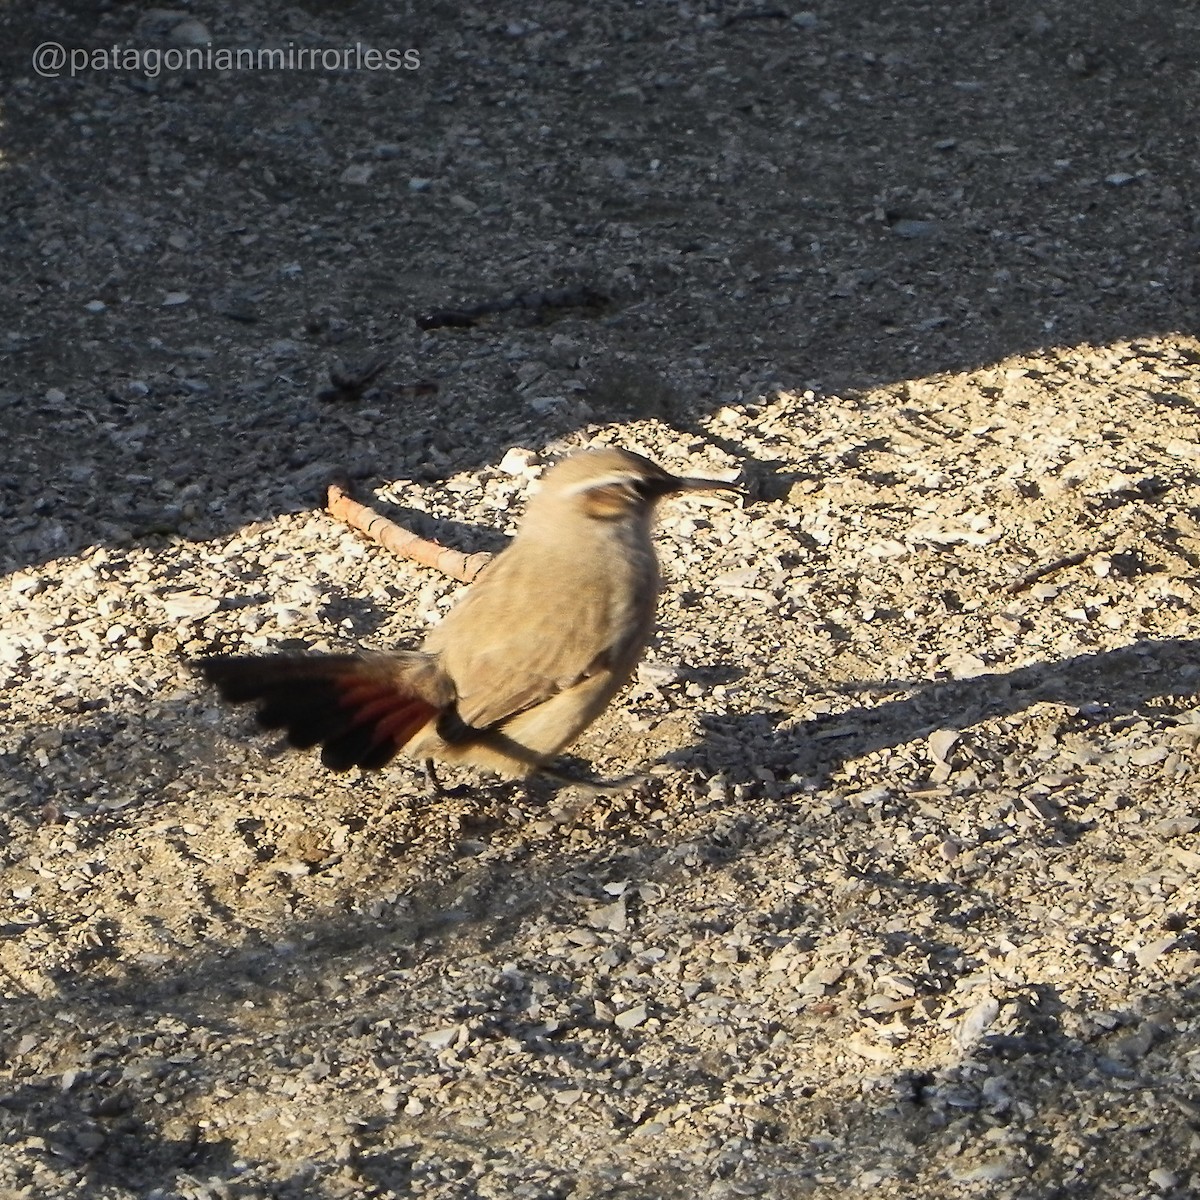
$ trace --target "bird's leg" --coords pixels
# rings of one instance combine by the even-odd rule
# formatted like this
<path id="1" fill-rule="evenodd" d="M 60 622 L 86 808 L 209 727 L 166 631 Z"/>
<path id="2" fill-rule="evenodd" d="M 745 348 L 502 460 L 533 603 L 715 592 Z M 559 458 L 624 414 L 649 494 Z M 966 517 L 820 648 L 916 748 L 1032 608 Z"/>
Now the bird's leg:
<path id="1" fill-rule="evenodd" d="M 437 775 L 433 758 L 425 758 L 423 762 L 423 773 L 426 786 L 431 798 L 440 798 L 446 795 L 445 790 Z"/>
<path id="2" fill-rule="evenodd" d="M 451 787 L 447 787 L 441 783 L 436 771 L 433 758 L 425 758 L 423 762 L 423 772 L 428 794 L 431 799 L 458 798 L 470 795 L 472 790 L 466 785 L 458 785 Z"/>

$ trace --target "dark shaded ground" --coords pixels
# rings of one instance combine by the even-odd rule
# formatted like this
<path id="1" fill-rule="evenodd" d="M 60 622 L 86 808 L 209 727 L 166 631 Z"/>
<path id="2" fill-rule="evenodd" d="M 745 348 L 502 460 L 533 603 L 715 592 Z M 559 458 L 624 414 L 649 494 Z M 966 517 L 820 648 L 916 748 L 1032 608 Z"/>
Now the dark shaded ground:
<path id="1" fill-rule="evenodd" d="M 845 4 L 792 21 L 720 4 L 693 9 L 545 4 L 519 18 L 448 6 L 195 7 L 219 46 L 355 44 L 418 48 L 422 68 L 398 73 L 86 73 L 78 78 L 38 79 L 28 65 L 32 46 L 53 37 L 72 47 L 171 44 L 135 5 L 4 7 L 4 242 L 8 281 L 0 306 L 7 501 L 25 528 L 6 551 L 13 566 L 94 541 L 169 527 L 197 536 L 311 501 L 323 470 L 343 466 L 362 479 L 466 469 L 511 442 L 560 432 L 588 418 L 657 413 L 688 432 L 716 406 L 778 386 L 842 391 L 990 363 L 1017 352 L 1195 328 L 1197 231 L 1189 201 L 1196 184 L 1197 9 L 1195 5 L 980 6 Z M 539 324 L 517 311 L 468 328 L 419 333 L 414 314 L 564 284 L 587 285 L 613 301 L 600 315 Z M 365 428 L 313 400 L 335 360 L 392 355 L 375 416 Z M 127 478 L 154 478 L 128 512 L 115 499 Z M 395 390 L 425 378 L 439 384 L 433 397 Z M 520 368 L 550 362 L 550 375 L 532 386 Z M 530 410 L 539 388 L 568 402 Z"/>

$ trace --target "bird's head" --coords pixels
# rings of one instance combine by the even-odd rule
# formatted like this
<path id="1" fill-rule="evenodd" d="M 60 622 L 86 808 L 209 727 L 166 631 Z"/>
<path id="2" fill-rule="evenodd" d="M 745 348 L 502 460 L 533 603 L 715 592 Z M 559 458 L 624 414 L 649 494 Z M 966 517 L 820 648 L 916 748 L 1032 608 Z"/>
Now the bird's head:
<path id="1" fill-rule="evenodd" d="M 534 503 L 541 509 L 568 507 L 594 520 L 608 521 L 648 517 L 660 499 L 687 491 L 738 490 L 732 484 L 717 480 L 677 476 L 641 455 L 613 446 L 576 453 L 558 464 L 546 474 Z"/>

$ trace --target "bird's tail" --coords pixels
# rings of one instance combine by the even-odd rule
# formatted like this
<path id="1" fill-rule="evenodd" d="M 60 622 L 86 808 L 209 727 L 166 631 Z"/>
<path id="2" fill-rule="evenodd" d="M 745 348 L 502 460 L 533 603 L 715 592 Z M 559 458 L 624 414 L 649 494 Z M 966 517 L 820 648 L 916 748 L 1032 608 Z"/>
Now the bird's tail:
<path id="1" fill-rule="evenodd" d="M 440 669 L 434 656 L 414 651 L 391 654 L 351 655 L 288 654 L 255 656 L 216 655 L 201 658 L 191 663 L 231 703 L 257 703 L 257 722 L 265 728 L 285 730 L 288 743 L 302 749 L 322 744 L 321 761 L 333 770 L 346 770 L 353 766 L 378 770 L 391 760 L 430 720 L 435 718 L 455 700 L 453 686 Z"/>

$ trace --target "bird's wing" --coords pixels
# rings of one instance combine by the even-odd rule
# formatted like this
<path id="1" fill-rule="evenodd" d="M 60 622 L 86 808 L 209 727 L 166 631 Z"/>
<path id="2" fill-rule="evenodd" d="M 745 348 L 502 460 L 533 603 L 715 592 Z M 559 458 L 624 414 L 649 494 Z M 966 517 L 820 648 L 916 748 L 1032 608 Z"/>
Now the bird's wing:
<path id="1" fill-rule="evenodd" d="M 465 597 L 426 640 L 425 650 L 439 654 L 443 666 L 456 688 L 458 717 L 471 729 L 489 729 L 598 673 L 619 669 L 626 657 L 621 643 L 629 624 L 615 608 L 622 591 L 612 580 L 600 580 L 591 588 L 572 588 L 569 607 L 556 586 L 555 577 L 539 570 L 539 579 L 527 587 L 508 570 L 502 554 L 481 574 Z"/>
<path id="2" fill-rule="evenodd" d="M 391 760 L 416 733 L 454 701 L 453 686 L 429 655 L 413 652 L 391 654 L 327 655 L 209 656 L 192 664 L 232 703 L 258 702 L 257 720 L 265 728 L 284 728 L 289 744 L 305 749 L 322 743 L 322 763 L 337 771 L 357 765 L 365 769 L 378 769 Z"/>

